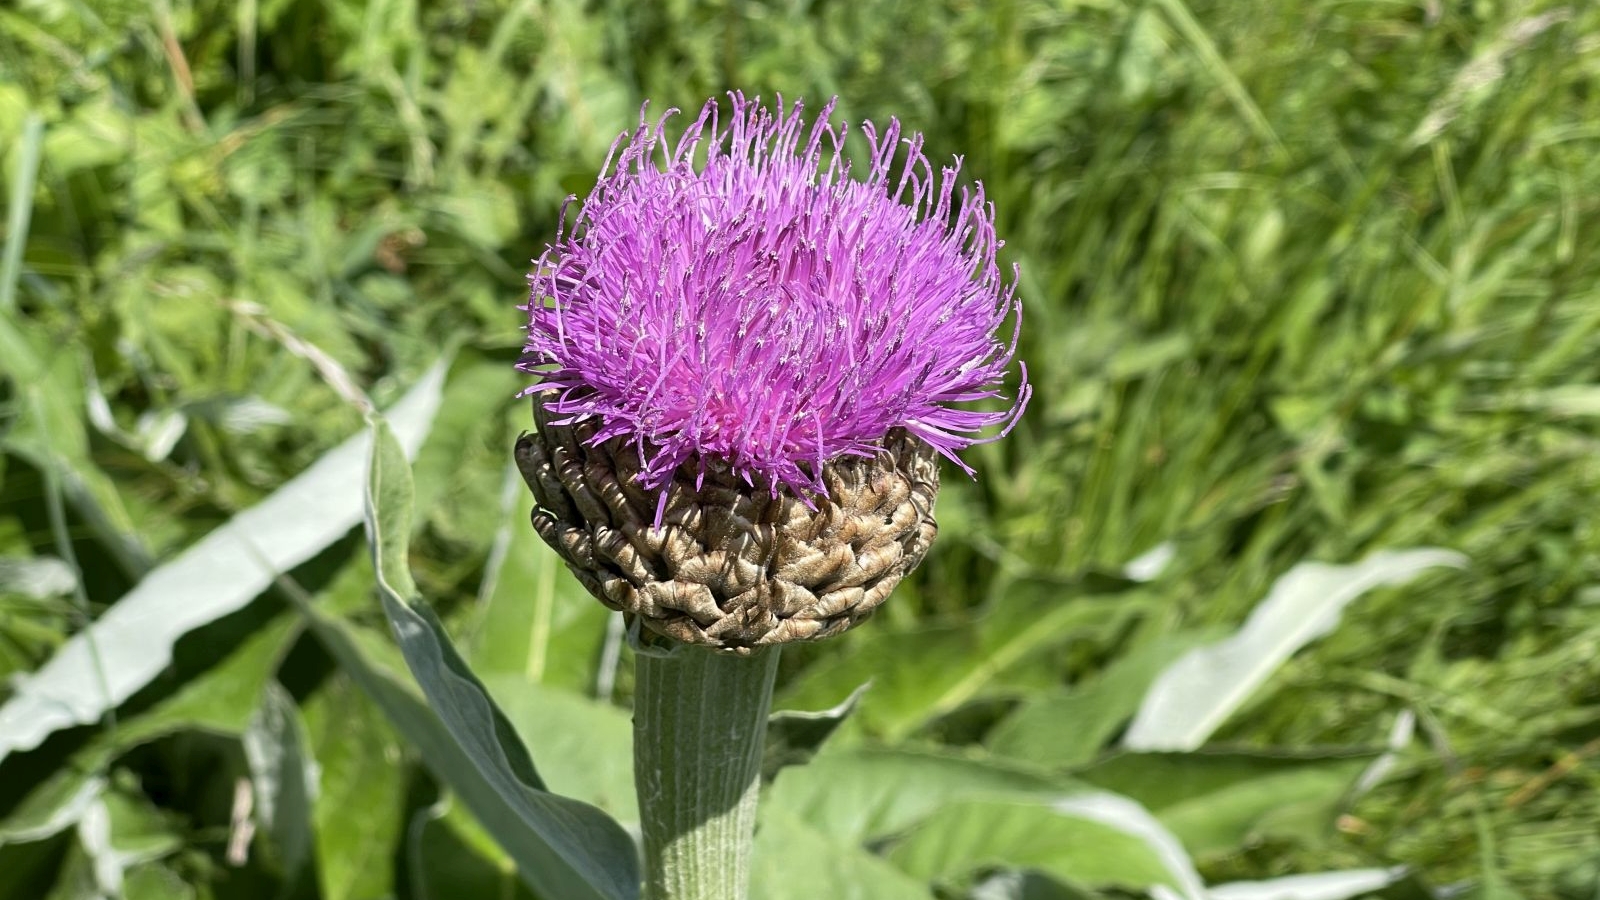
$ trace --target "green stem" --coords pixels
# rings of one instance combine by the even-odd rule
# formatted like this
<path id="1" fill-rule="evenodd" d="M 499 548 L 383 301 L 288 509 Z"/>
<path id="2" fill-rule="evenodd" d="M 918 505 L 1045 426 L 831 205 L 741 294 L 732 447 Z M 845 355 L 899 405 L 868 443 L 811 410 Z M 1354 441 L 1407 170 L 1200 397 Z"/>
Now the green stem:
<path id="1" fill-rule="evenodd" d="M 691 646 L 678 646 L 668 655 L 637 655 L 634 716 L 635 775 L 644 841 L 645 900 L 744 900 L 748 895 L 751 851 L 763 745 L 779 651 L 775 648 L 758 650 L 748 658 L 722 654 Z"/>

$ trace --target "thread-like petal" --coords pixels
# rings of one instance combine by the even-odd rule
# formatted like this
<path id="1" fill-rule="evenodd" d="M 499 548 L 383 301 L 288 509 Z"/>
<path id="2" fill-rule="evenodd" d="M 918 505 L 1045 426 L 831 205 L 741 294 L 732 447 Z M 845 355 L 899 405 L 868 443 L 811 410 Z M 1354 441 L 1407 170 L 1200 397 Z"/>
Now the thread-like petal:
<path id="1" fill-rule="evenodd" d="M 864 122 L 865 172 L 854 171 L 843 150 L 848 129 L 831 122 L 832 101 L 808 124 L 799 102 L 769 108 L 735 93 L 729 119 L 710 101 L 674 144 L 663 132 L 675 110 L 618 138 L 593 191 L 534 266 L 523 367 L 554 422 L 595 422 L 590 441 L 624 438 L 640 453 L 639 486 L 663 490 L 681 465 L 718 461 L 747 482 L 805 500 L 824 493 L 823 464 L 846 455 L 873 456 L 892 429 L 902 427 L 959 464 L 957 450 L 1004 434 L 1021 414 L 1030 392 L 1024 369 L 1014 404 L 1002 412 L 960 406 L 997 397 L 1015 352 L 1015 326 L 1000 340 L 1007 318 L 1020 317 L 1014 268 L 1005 278 L 996 261 L 994 213 L 980 184 L 958 187 L 960 160 L 936 170 L 923 153 L 922 135 L 903 137 L 897 120 L 881 130 Z"/>

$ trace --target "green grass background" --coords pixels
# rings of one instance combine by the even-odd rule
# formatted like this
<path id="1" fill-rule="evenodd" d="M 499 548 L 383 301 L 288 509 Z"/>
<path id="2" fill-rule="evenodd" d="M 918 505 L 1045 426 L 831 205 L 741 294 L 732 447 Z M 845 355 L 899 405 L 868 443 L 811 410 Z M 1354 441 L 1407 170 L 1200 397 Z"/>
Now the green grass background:
<path id="1" fill-rule="evenodd" d="M 1314 829 L 1247 840 L 1201 856 L 1202 872 L 1223 881 L 1354 866 L 1408 864 L 1424 884 L 1531 897 L 1600 897 L 1600 7 L 1581 2 L 866 0 L 589 1 L 27 0 L 0 8 L 0 153 L 6 214 L 0 304 L 7 330 L 46 342 L 61 376 L 37 410 L 21 386 L 34 374 L 6 354 L 0 555 L 68 560 L 83 572 L 77 588 L 29 593 L 10 575 L 0 600 L 0 675 L 26 672 L 160 561 L 249 506 L 362 425 L 334 372 L 386 404 L 453 343 L 461 346 L 449 402 L 418 465 L 420 528 L 413 562 L 422 589 L 471 643 L 519 614 L 481 584 L 498 533 L 505 458 L 527 412 L 511 400 L 526 267 L 552 234 L 563 197 L 586 192 L 614 135 L 636 122 L 641 102 L 690 108 L 730 88 L 818 100 L 837 93 L 845 119 L 899 117 L 936 159 L 958 154 L 994 200 L 1007 259 L 1022 264 L 1023 348 L 1037 397 L 1013 436 L 969 453 L 978 481 L 947 471 L 941 537 L 928 563 L 873 623 L 839 641 L 787 655 L 782 695 L 797 705 L 837 703 L 852 675 L 880 673 L 849 739 L 976 748 L 1017 703 L 1083 680 L 1179 629 L 1235 627 L 1278 575 L 1300 560 L 1350 561 L 1377 547 L 1444 546 L 1466 553 L 1471 567 L 1363 598 L 1335 633 L 1294 658 L 1215 740 L 1217 746 L 1282 750 L 1380 746 L 1401 709 L 1416 712 L 1420 730 L 1386 780 Z M 371 815 L 394 819 L 380 868 L 413 891 L 416 860 L 496 859 L 466 825 L 420 850 L 398 837 L 406 812 L 431 803 L 428 782 L 323 654 L 301 640 L 277 675 L 305 712 L 328 773 L 380 749 L 394 769 Z M 276 882 L 223 864 L 234 746 L 183 734 L 123 759 L 113 770 L 181 838 L 167 870 L 190 890 L 240 897 Z M 587 686 L 595 669 L 593 617 L 560 612 L 543 637 L 504 650 L 529 680 Z M 359 622 L 377 621 L 355 537 L 331 549 L 295 576 Z M 157 691 L 178 689 L 282 606 L 271 596 L 182 651 Z M 930 630 L 946 665 L 980 666 L 971 689 L 931 698 L 893 691 L 897 666 L 914 672 Z M 1104 575 L 1169 540 L 1176 558 L 1159 582 L 1106 593 Z M 988 628 L 1004 643 L 1071 603 L 1091 613 L 989 666 Z M 69 849 L 12 858 L 17 890 L 57 890 Z M 0 810 L 72 749 L 53 743 L 1 776 Z M 90 484 L 103 518 L 65 507 L 50 459 Z M 564 573 L 527 591 L 571 596 Z"/>

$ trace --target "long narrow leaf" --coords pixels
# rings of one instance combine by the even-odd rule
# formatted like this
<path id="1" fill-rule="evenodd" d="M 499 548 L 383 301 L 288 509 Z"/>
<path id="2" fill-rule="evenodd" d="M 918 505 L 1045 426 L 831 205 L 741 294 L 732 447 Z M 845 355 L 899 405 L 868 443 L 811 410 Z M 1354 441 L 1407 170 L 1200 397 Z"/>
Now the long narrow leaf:
<path id="1" fill-rule="evenodd" d="M 173 643 L 187 632 L 241 609 L 281 574 L 311 558 L 353 528 L 361 518 L 360 476 L 365 467 L 367 437 L 364 433 L 345 441 L 260 503 L 240 513 L 168 563 L 153 570 L 94 623 L 68 640 L 44 667 L 18 684 L 16 694 L 0 707 L 0 761 L 12 752 L 31 749 L 60 728 L 92 723 L 150 682 L 170 663 Z M 407 454 L 414 453 L 429 429 L 438 404 L 448 362 L 440 360 L 391 411 L 397 435 Z"/>
<path id="2" fill-rule="evenodd" d="M 1194 750 L 1203 744 L 1217 728 L 1255 692 L 1281 664 L 1305 645 L 1335 628 L 1346 605 L 1367 591 L 1380 586 L 1404 583 L 1431 567 L 1465 565 L 1464 556 L 1441 548 L 1375 552 L 1352 566 L 1304 562 L 1283 575 L 1237 633 L 1225 640 L 1189 651 L 1166 668 L 1151 687 L 1125 737 L 1124 745 L 1135 750 Z"/>
<path id="3" fill-rule="evenodd" d="M 1407 870 L 1403 865 L 1398 867 L 1325 872 L 1312 874 L 1287 876 L 1261 881 L 1235 882 L 1214 886 L 1208 892 L 1210 900 L 1347 900 L 1368 895 L 1388 887 L 1406 876 Z"/>
<path id="4" fill-rule="evenodd" d="M 0 309 L 10 311 L 16 307 L 15 291 L 18 280 L 32 212 L 35 181 L 44 140 L 45 122 L 38 112 L 30 112 L 24 122 L 21 139 L 18 143 L 19 155 L 14 171 L 10 194 L 11 198 L 7 215 L 7 242 L 0 254 Z"/>
<path id="5" fill-rule="evenodd" d="M 464 779 L 463 798 L 515 861 L 526 883 L 543 896 L 589 900 L 632 900 L 638 896 L 639 876 L 635 844 L 619 824 L 597 808 L 545 791 L 530 758 L 511 725 L 453 647 L 438 620 L 423 606 L 413 604 L 416 589 L 406 564 L 413 494 L 409 464 L 387 425 L 376 420 L 367 498 L 366 525 L 384 609 L 407 663 L 454 746 L 434 748 L 433 769 L 456 787 Z"/>

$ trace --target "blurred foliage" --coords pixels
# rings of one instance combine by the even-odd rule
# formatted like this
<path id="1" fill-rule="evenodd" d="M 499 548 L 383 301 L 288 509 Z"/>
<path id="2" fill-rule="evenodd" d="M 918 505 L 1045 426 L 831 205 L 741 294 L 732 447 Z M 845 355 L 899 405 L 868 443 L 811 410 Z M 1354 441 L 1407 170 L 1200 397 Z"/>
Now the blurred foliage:
<path id="1" fill-rule="evenodd" d="M 553 234 L 564 196 L 586 192 L 611 141 L 650 104 L 691 108 L 725 90 L 840 100 L 843 118 L 897 116 L 989 189 L 1028 305 L 1022 348 L 1038 393 L 1012 437 L 972 451 L 976 483 L 949 471 L 933 555 L 875 622 L 836 641 L 786 652 L 780 698 L 805 709 L 833 706 L 869 677 L 876 682 L 835 739 L 841 753 L 922 752 L 1021 764 L 1054 784 L 1071 775 L 1135 795 L 1184 839 L 1210 881 L 1406 863 L 1427 886 L 1470 884 L 1484 896 L 1594 898 L 1600 884 L 1600 253 L 1600 9 L 1582 2 L 1145 2 L 744 0 L 370 0 L 23 0 L 0 9 L 0 374 L 0 676 L 31 672 L 151 568 L 267 495 L 360 427 L 362 395 L 387 405 L 450 346 L 460 345 L 437 422 L 417 461 L 416 578 L 497 692 L 536 682 L 601 720 L 629 691 L 616 632 L 533 537 L 508 452 L 526 410 L 513 400 L 525 267 Z M 359 541 L 338 542 L 250 608 L 192 634 L 165 674 L 100 726 L 63 733 L 0 768 L 0 899 L 94 896 L 117 858 L 126 897 L 421 897 L 522 891 L 501 853 L 437 784 L 322 644 L 280 615 L 296 590 L 390 657 Z M 1293 658 L 1200 755 L 1119 764 L 1114 739 L 1160 658 L 1238 625 L 1277 577 L 1301 560 L 1348 561 L 1381 546 L 1459 549 L 1472 567 L 1358 600 L 1338 630 Z M 296 866 L 295 827 L 250 826 L 263 775 L 243 750 L 256 707 L 283 711 L 317 767 L 308 861 Z M 897 858 L 923 879 L 962 819 L 947 809 L 902 843 L 885 831 L 849 871 L 881 874 Z M 77 797 L 105 812 L 109 844 L 26 830 Z M 1351 758 L 1369 760 L 1406 710 L 1419 724 L 1375 786 L 1350 792 Z M 1020 729 L 1046 701 L 1088 729 L 1053 759 Z M 1123 578 L 1124 564 L 1166 542 L 1174 559 L 1154 581 Z M 1274 780 L 1304 770 L 1292 815 L 1269 816 Z M 781 818 L 765 826 L 798 842 L 827 846 L 813 825 Z M 953 798 L 987 817 L 1006 818 L 987 796 Z M 528 735 L 557 760 L 582 752 Z M 1192 792 L 1163 792 L 1192 767 Z"/>

